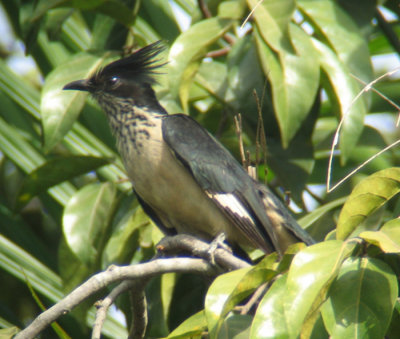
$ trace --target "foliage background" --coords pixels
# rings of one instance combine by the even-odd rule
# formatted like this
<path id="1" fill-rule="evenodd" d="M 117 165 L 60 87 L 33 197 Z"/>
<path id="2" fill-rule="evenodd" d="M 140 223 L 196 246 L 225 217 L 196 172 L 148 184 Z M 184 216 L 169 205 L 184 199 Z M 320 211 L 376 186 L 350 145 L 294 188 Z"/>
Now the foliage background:
<path id="1" fill-rule="evenodd" d="M 290 193 L 293 208 L 302 226 L 318 241 L 333 239 L 309 250 L 315 262 L 306 270 L 301 255 L 296 256 L 288 275 L 278 280 L 262 305 L 266 306 L 289 286 L 299 292 L 303 286 L 293 287 L 303 275 L 325 272 L 315 296 L 305 296 L 300 311 L 282 311 L 281 318 L 263 319 L 261 310 L 254 319 L 251 335 L 258 338 L 257 330 L 268 320 L 275 332 L 289 336 L 304 331 L 308 320 L 316 339 L 332 334 L 345 337 L 332 310 L 349 308 L 354 314 L 364 303 L 376 310 L 365 322 L 352 319 L 352 330 L 377 338 L 398 334 L 397 271 L 400 240 L 396 219 L 400 208 L 398 198 L 391 199 L 399 190 L 400 175 L 395 167 L 368 179 L 341 210 L 354 186 L 369 175 L 398 165 L 399 149 L 394 147 L 369 163 L 329 195 L 324 190 L 331 144 L 341 117 L 346 116 L 334 155 L 331 182 L 336 182 L 372 156 L 398 139 L 397 124 L 400 89 L 398 73 L 385 77 L 373 86 L 394 103 L 372 91 L 364 92 L 357 101 L 353 101 L 365 84 L 381 76 L 391 65 L 377 66 L 379 56 L 399 57 L 399 1 L 266 0 L 259 4 L 254 0 L 209 1 L 173 0 L 120 1 L 114 0 L 68 1 L 64 0 L 20 1 L 1 0 L 2 6 L 15 39 L 14 44 L 1 46 L 0 78 L 0 274 L 2 283 L 0 325 L 5 328 L 13 326 L 23 327 L 40 312 L 35 295 L 48 307 L 89 276 L 113 263 L 136 263 L 150 259 L 161 234 L 146 217 L 132 194 L 104 116 L 94 102 L 80 93 L 63 93 L 60 88 L 70 81 L 86 77 L 101 65 L 135 48 L 162 39 L 169 48 L 162 59 L 170 61 L 158 77 L 157 96 L 170 113 L 187 112 L 216 136 L 239 158 L 238 144 L 233 118 L 238 112 L 242 114 L 244 143 L 258 169 L 260 180 L 266 181 L 283 197 L 282 188 Z M 199 277 L 170 274 L 152 281 L 148 287 L 150 320 L 148 337 L 165 336 L 185 319 L 202 309 L 207 283 Z M 377 284 L 386 280 L 389 286 L 376 295 L 368 288 L 355 300 L 346 299 L 340 278 L 350 272 L 363 271 Z M 87 336 L 93 316 L 90 301 L 59 321 L 62 327 L 73 338 Z M 222 312 L 218 319 L 230 318 L 224 324 L 228 338 L 238 334 L 248 338 L 252 319 Z M 35 65 L 28 73 L 15 74 L 13 66 L 19 41 Z M 106 336 L 118 338 L 126 335 L 126 328 L 112 314 L 105 327 Z M 214 296 L 244 277 L 245 273 L 217 282 L 207 295 Z M 206 302 L 206 315 L 198 315 L 190 324 L 200 323 L 212 330 L 215 325 L 208 311 L 213 308 Z M 330 291 L 322 312 L 313 318 L 308 312 L 319 297 L 324 299 Z M 258 115 L 261 109 L 267 149 L 260 147 Z M 369 246 L 341 241 L 361 234 Z M 308 314 L 303 323 L 290 325 L 299 316 L 297 312 Z M 128 315 L 129 309 L 121 299 L 117 306 Z M 332 267 L 325 257 L 337 258 L 338 266 Z M 263 269 L 280 271 L 269 262 Z M 381 328 L 375 332 L 368 329 L 371 323 Z M 352 282 L 365 283 L 360 274 Z M 241 27 L 253 8 L 253 16 Z M 289 324 L 283 329 L 273 326 L 283 323 Z"/>

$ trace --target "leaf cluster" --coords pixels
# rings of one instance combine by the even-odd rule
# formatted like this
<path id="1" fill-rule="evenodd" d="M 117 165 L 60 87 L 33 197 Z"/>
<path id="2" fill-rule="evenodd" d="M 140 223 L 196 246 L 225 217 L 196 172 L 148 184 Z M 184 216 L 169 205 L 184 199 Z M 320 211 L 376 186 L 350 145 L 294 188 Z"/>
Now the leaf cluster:
<path id="1" fill-rule="evenodd" d="M 170 273 L 152 280 L 147 287 L 149 321 L 147 337 L 200 337 L 206 330 L 211 338 L 359 338 L 398 338 L 398 287 L 400 236 L 398 221 L 400 178 L 398 149 L 394 147 L 369 162 L 330 194 L 326 193 L 327 170 L 331 168 L 330 182 L 335 183 L 399 138 L 396 126 L 400 88 L 399 78 L 391 64 L 380 65 L 379 60 L 400 54 L 397 37 L 400 33 L 398 1 L 352 0 L 343 1 L 325 0 L 170 0 L 97 0 L 83 1 L 61 0 L 1 0 L 1 6 L 9 28 L 12 44 L 0 43 L 0 275 L 5 293 L 0 300 L 0 323 L 3 328 L 24 327 L 39 311 L 39 298 L 46 308 L 59 301 L 66 293 L 89 277 L 112 264 L 133 264 L 150 260 L 162 235 L 143 212 L 133 194 L 104 115 L 94 101 L 77 92 L 63 92 L 62 87 L 70 81 L 85 78 L 107 62 L 157 40 L 162 40 L 167 47 L 162 59 L 168 62 L 157 77 L 156 93 L 169 113 L 189 113 L 211 132 L 239 159 L 239 147 L 233 117 L 240 112 L 242 119 L 242 138 L 249 163 L 256 165 L 260 180 L 268 183 L 283 198 L 281 187 L 290 194 L 299 223 L 320 243 L 307 248 L 295 245 L 278 264 L 274 255 L 267 257 L 256 266 L 224 274 L 211 283 L 197 276 Z M 65 332 L 56 329 L 58 336 L 85 337 L 94 321 L 93 298 L 59 322 Z M 104 335 L 111 338 L 127 337 L 126 327 L 112 313 L 104 325 Z M 238 309 L 263 283 L 270 287 L 259 303 L 249 313 Z M 121 297 L 116 306 L 130 319 L 130 306 Z M 391 69 L 392 75 L 383 77 L 369 88 L 364 86 Z M 31 66 L 27 72 L 17 67 L 20 60 Z M 266 139 L 264 148 L 260 130 L 265 130 Z M 20 45 L 24 48 L 25 56 L 21 56 Z"/>

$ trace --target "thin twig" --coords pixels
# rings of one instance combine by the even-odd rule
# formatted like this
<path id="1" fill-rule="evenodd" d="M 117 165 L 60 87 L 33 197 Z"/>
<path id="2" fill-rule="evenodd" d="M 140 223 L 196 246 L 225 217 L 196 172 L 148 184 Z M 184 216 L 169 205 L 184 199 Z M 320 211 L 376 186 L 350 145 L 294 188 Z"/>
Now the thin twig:
<path id="1" fill-rule="evenodd" d="M 266 83 L 265 83 L 263 92 L 263 96 L 262 97 L 260 102 L 260 100 L 256 91 L 256 90 L 253 91 L 253 95 L 255 98 L 257 106 L 258 119 L 257 123 L 256 140 L 256 164 L 259 165 L 260 163 L 259 148 L 261 147 L 263 155 L 263 163 L 266 167 L 267 161 L 267 145 L 263 119 L 262 114 L 262 106 L 264 98 L 264 95 Z"/>
<path id="2" fill-rule="evenodd" d="M 247 168 L 246 163 L 247 163 L 245 154 L 244 150 L 242 132 L 242 120 L 241 115 L 239 112 L 234 118 L 236 133 L 238 137 L 239 146 L 240 156 L 241 156 L 242 164 L 245 169 Z"/>
<path id="3" fill-rule="evenodd" d="M 368 84 L 359 78 L 352 74 L 351 75 L 352 77 L 364 85 L 369 87 L 368 90 L 371 90 L 379 96 L 386 101 L 398 111 L 398 117 L 396 122 L 396 126 L 397 128 L 399 124 L 400 112 L 400 106 L 398 105 L 392 100 L 369 84 Z M 383 77 L 388 76 L 390 76 L 394 74 L 400 70 L 400 67 L 396 67 L 395 69 L 386 73 L 377 79 L 379 80 Z"/>
<path id="4" fill-rule="evenodd" d="M 216 57 L 220 57 L 224 55 L 227 55 L 231 49 L 230 47 L 225 47 L 220 49 L 208 52 L 205 57 L 216 58 Z"/>
<path id="5" fill-rule="evenodd" d="M 207 5 L 205 1 L 203 0 L 198 0 L 198 5 L 201 12 L 204 18 L 211 18 L 212 16 L 212 14 Z"/>
<path id="6" fill-rule="evenodd" d="M 118 296 L 128 290 L 133 282 L 132 280 L 128 280 L 121 283 L 110 292 L 104 299 L 99 301 L 95 303 L 96 308 L 97 308 L 94 325 L 93 326 L 91 339 L 101 339 L 101 331 L 104 323 L 106 319 L 108 309 L 115 301 Z"/>
<path id="7" fill-rule="evenodd" d="M 332 166 L 333 162 L 334 152 L 339 140 L 339 135 L 343 124 L 348 115 L 351 108 L 354 104 L 361 96 L 363 94 L 371 89 L 373 89 L 373 85 L 385 77 L 389 76 L 397 72 L 400 68 L 398 68 L 386 73 L 374 80 L 367 84 L 357 95 L 352 101 L 350 105 L 346 110 L 343 115 L 335 132 L 333 140 L 331 146 L 330 154 L 328 164 L 328 168 L 326 184 L 326 189 L 328 193 L 334 190 L 355 173 L 361 168 L 388 149 L 394 146 L 397 142 L 387 147 L 382 151 L 379 152 L 375 155 L 359 166 L 349 174 L 347 175 L 341 180 L 332 187 L 330 187 L 330 183 L 332 172 Z M 396 104 L 395 107 L 399 107 Z"/>
<path id="8" fill-rule="evenodd" d="M 250 175 L 254 178 L 253 174 L 251 174 L 255 171 L 254 170 L 250 170 L 249 172 L 249 167 L 251 167 L 250 158 L 251 155 L 249 150 L 247 150 L 245 154 L 247 155 L 245 156 L 246 162 L 245 167 Z"/>
<path id="9" fill-rule="evenodd" d="M 207 5 L 206 1 L 202 0 L 197 0 L 201 13 L 201 15 L 202 13 L 204 18 L 208 19 L 212 17 L 212 14 L 210 10 Z M 228 54 L 231 48 L 227 47 L 214 52 L 211 52 L 206 55 L 209 57 L 216 57 Z M 222 38 L 230 45 L 232 45 L 235 43 L 235 39 L 227 33 L 225 33 Z"/>
<path id="10" fill-rule="evenodd" d="M 259 0 L 257 4 L 254 7 L 246 18 L 243 22 L 240 28 L 240 29 L 244 29 L 243 28 L 250 19 L 253 14 L 258 7 L 264 0 Z"/>
<path id="11" fill-rule="evenodd" d="M 350 177 L 357 172 L 363 167 L 369 163 L 383 153 L 392 148 L 400 143 L 400 139 L 389 145 L 371 157 L 357 167 L 342 179 L 336 184 L 333 186 L 329 192 L 335 189 Z"/>
<path id="12" fill-rule="evenodd" d="M 256 304 L 260 301 L 261 297 L 265 294 L 269 287 L 269 283 L 267 282 L 258 287 L 249 300 L 245 305 L 241 306 L 240 307 L 240 313 L 241 315 L 245 315 L 249 313 L 250 311 L 254 306 Z"/>
<path id="13" fill-rule="evenodd" d="M 212 16 L 212 14 L 208 7 L 206 2 L 203 0 L 198 0 L 198 5 L 202 14 L 204 18 L 211 18 Z M 231 45 L 232 45 L 235 43 L 235 39 L 233 38 L 228 34 L 224 34 L 223 37 L 224 40 Z M 228 54 L 226 53 L 224 53 L 223 55 Z M 228 53 L 229 52 L 230 49 L 228 49 Z M 219 56 L 221 55 L 217 55 L 215 56 Z"/>

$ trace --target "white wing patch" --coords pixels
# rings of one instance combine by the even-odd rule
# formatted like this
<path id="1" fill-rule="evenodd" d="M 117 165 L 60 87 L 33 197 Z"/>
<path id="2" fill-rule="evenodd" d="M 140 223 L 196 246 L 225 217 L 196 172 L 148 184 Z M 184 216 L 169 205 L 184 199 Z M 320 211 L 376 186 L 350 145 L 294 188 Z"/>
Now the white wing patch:
<path id="1" fill-rule="evenodd" d="M 227 213 L 243 220 L 244 219 L 250 223 L 254 223 L 253 219 L 245 208 L 236 196 L 230 193 L 216 193 L 206 192 L 208 196 L 216 202 L 217 202 L 220 207 L 224 209 Z"/>
<path id="2" fill-rule="evenodd" d="M 207 196 L 214 201 L 221 210 L 231 221 L 235 227 L 240 230 L 247 239 L 251 243 L 256 247 L 264 248 L 269 251 L 270 251 L 265 245 L 263 237 L 259 231 L 255 221 L 250 213 L 237 196 L 232 193 L 217 193 L 206 191 Z M 232 235 L 236 240 L 240 242 L 240 236 L 233 230 L 225 230 L 228 232 L 227 236 Z"/>

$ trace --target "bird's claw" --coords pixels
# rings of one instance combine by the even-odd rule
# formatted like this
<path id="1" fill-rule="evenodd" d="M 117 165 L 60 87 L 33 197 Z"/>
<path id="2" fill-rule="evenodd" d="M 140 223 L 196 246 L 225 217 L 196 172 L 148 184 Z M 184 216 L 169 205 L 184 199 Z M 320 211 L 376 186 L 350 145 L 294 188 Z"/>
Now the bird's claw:
<path id="1" fill-rule="evenodd" d="M 216 236 L 210 244 L 207 253 L 209 260 L 212 265 L 216 265 L 215 260 L 215 251 L 219 248 L 221 248 L 231 253 L 232 253 L 232 251 L 230 247 L 225 243 L 226 237 L 224 232 L 221 232 Z"/>

